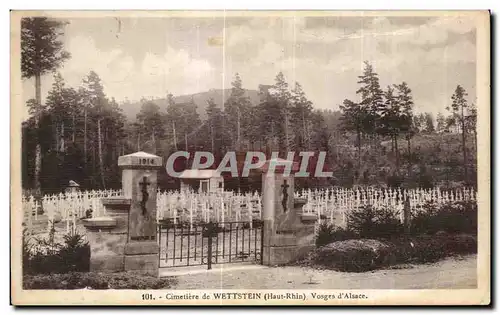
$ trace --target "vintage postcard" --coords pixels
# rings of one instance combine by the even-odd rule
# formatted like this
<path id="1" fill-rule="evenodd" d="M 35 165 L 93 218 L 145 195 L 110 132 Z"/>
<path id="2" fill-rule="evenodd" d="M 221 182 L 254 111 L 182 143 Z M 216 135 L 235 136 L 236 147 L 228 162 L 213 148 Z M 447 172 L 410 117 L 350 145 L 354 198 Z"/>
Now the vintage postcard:
<path id="1" fill-rule="evenodd" d="M 490 12 L 484 11 L 11 11 L 11 304 L 20 305 L 490 305 Z"/>

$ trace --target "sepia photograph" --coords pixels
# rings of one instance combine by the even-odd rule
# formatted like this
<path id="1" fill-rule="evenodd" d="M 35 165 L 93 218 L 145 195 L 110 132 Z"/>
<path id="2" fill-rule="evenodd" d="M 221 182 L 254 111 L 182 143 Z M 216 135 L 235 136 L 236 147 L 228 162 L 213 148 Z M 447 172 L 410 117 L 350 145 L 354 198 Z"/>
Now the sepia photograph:
<path id="1" fill-rule="evenodd" d="M 11 300 L 14 305 L 484 305 L 490 304 L 490 11 L 11 11 Z"/>

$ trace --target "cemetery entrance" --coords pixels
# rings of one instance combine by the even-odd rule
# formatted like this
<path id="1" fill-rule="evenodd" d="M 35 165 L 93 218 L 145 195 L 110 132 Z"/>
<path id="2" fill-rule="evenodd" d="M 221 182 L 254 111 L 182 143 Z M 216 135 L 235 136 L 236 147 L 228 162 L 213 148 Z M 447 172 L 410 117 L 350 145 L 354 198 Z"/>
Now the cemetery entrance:
<path id="1" fill-rule="evenodd" d="M 160 246 L 159 267 L 161 268 L 206 265 L 208 270 L 215 264 L 240 263 L 245 262 L 249 263 L 262 264 L 263 232 L 263 220 L 254 220 L 250 222 L 248 221 L 242 222 L 236 221 L 232 222 L 188 223 L 173 222 L 170 220 L 158 223 L 158 241 Z"/>

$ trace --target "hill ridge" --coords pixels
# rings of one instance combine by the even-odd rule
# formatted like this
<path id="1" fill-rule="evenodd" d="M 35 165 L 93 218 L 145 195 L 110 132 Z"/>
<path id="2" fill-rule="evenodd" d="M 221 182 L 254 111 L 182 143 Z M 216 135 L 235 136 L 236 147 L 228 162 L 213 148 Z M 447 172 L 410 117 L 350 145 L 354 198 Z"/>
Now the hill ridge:
<path id="1" fill-rule="evenodd" d="M 197 106 L 197 112 L 202 120 L 206 120 L 206 114 L 207 102 L 211 97 L 220 109 L 231 93 L 231 88 L 226 89 L 210 89 L 207 91 L 181 95 L 173 97 L 176 103 L 187 103 L 193 98 L 194 102 Z M 134 120 L 136 119 L 136 115 L 141 111 L 141 101 L 135 101 L 131 102 L 129 101 L 120 103 L 119 105 L 127 119 Z M 258 104 L 260 100 L 259 93 L 257 90 L 249 89 L 245 89 L 245 95 L 249 97 L 251 104 L 254 106 Z M 161 111 L 165 111 L 167 107 L 167 102 L 166 97 L 162 98 L 157 98 L 149 100 L 159 106 Z"/>

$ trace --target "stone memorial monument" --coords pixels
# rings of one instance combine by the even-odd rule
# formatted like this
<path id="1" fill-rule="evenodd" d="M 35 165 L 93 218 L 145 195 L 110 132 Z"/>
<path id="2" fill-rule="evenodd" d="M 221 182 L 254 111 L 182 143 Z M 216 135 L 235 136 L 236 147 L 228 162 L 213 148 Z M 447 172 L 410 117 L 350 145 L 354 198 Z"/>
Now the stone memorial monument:
<path id="1" fill-rule="evenodd" d="M 118 164 L 122 171 L 122 183 L 123 197 L 101 199 L 105 207 L 107 216 L 88 219 L 84 220 L 84 224 L 88 231 L 88 236 L 91 249 L 91 258 L 90 267 L 91 271 L 139 271 L 158 276 L 158 259 L 159 247 L 156 239 L 157 231 L 156 222 L 157 172 L 162 166 L 162 158 L 155 155 L 143 152 L 138 152 L 119 157 Z"/>
<path id="2" fill-rule="evenodd" d="M 263 265 L 278 265 L 287 263 L 299 258 L 306 253 L 314 248 L 314 224 L 317 218 L 313 215 L 307 215 L 302 213 L 302 207 L 306 201 L 304 200 L 296 200 L 294 197 L 294 174 L 298 169 L 296 162 L 280 159 L 269 159 L 262 168 L 262 186 L 264 232 L 263 243 Z M 286 167 L 290 168 L 289 176 L 285 171 Z M 273 164 L 277 165 L 274 171 L 270 166 Z"/>

